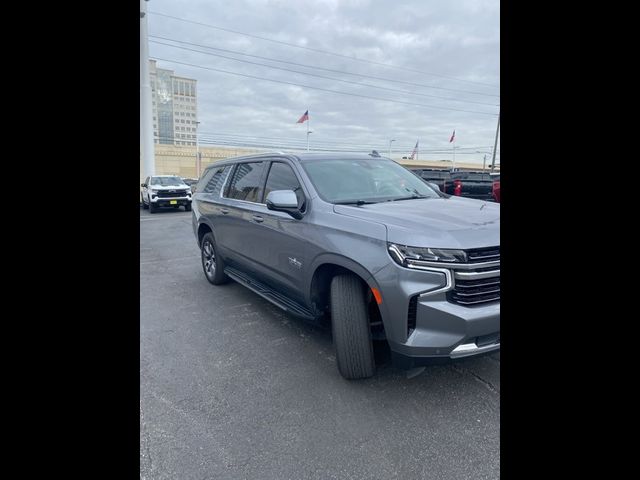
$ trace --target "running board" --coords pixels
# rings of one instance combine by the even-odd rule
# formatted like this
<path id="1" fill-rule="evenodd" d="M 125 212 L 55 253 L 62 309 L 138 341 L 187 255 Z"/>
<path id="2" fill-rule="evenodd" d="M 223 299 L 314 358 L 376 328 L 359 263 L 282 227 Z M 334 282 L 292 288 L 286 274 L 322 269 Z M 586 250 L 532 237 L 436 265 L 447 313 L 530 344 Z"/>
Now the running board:
<path id="1" fill-rule="evenodd" d="M 303 319 L 314 321 L 318 319 L 310 310 L 293 300 L 278 292 L 261 282 L 254 279 L 245 273 L 230 267 L 226 267 L 223 272 L 237 282 L 251 290 L 281 309 Z"/>

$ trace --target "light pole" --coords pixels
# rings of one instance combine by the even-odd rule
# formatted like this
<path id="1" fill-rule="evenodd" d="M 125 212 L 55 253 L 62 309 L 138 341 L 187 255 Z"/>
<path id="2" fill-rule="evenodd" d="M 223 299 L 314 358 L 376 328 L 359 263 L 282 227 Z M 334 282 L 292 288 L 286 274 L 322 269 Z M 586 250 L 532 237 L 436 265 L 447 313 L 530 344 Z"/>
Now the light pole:
<path id="1" fill-rule="evenodd" d="M 307 152 L 309 152 L 309 135 L 313 133 L 313 131 L 307 130 Z"/>
<path id="2" fill-rule="evenodd" d="M 391 139 L 389 142 L 389 158 L 391 158 L 391 148 L 392 142 L 396 141 L 394 140 L 396 139 Z"/>
<path id="3" fill-rule="evenodd" d="M 196 120 L 195 124 L 196 124 L 195 130 L 196 148 L 196 178 L 198 178 L 199 180 L 201 168 L 201 161 L 199 149 L 199 142 L 198 129 L 199 125 L 201 122 Z"/>
<path id="4" fill-rule="evenodd" d="M 476 150 L 475 153 L 482 153 L 484 154 L 483 161 L 483 168 L 482 170 L 484 173 L 485 169 L 486 163 L 486 159 L 487 155 L 486 152 Z"/>
<path id="5" fill-rule="evenodd" d="M 493 172 L 495 168 L 495 161 L 497 146 L 500 124 L 500 114 L 499 112 L 498 119 L 496 133 L 494 145 L 493 150 L 492 158 L 491 171 Z"/>
<path id="6" fill-rule="evenodd" d="M 148 43 L 147 0 L 140 0 L 140 144 L 143 162 L 143 178 L 150 176 L 155 175 L 155 157 L 154 136 L 152 117 L 152 92 L 150 83 Z"/>

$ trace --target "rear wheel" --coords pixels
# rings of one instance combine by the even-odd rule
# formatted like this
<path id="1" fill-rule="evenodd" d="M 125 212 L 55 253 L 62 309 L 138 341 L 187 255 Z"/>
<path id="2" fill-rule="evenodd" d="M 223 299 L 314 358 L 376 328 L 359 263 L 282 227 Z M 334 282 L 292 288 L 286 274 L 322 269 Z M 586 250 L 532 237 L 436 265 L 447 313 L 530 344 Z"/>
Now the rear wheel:
<path id="1" fill-rule="evenodd" d="M 354 275 L 338 275 L 332 279 L 330 296 L 331 302 L 331 315 L 333 340 L 335 348 L 338 368 L 342 376 L 347 379 L 354 379 L 369 378 L 375 374 L 375 363 L 365 291 L 362 281 Z"/>
<path id="2" fill-rule="evenodd" d="M 224 272 L 225 265 L 223 259 L 218 254 L 214 238 L 212 233 L 208 232 L 204 236 L 201 243 L 201 258 L 203 270 L 208 281 L 212 284 L 219 285 L 227 282 L 229 278 Z"/>

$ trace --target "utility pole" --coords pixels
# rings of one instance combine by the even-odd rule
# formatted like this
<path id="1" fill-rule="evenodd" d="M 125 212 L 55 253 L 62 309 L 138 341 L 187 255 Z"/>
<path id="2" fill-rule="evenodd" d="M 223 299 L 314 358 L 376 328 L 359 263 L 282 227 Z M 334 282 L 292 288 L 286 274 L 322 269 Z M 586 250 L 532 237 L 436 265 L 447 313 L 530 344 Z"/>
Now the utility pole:
<path id="1" fill-rule="evenodd" d="M 483 158 L 483 167 L 482 171 L 484 172 L 485 171 L 486 161 L 486 153 Z"/>
<path id="2" fill-rule="evenodd" d="M 152 109 L 152 93 L 150 83 L 148 41 L 147 0 L 140 0 L 140 142 L 141 152 L 143 159 L 143 178 L 150 176 L 155 175 L 155 158 L 153 134 Z"/>
<path id="3" fill-rule="evenodd" d="M 495 168 L 495 161 L 497 146 L 500 124 L 500 113 L 499 113 L 496 133 L 493 151 L 492 160 L 491 171 L 493 172 Z"/>

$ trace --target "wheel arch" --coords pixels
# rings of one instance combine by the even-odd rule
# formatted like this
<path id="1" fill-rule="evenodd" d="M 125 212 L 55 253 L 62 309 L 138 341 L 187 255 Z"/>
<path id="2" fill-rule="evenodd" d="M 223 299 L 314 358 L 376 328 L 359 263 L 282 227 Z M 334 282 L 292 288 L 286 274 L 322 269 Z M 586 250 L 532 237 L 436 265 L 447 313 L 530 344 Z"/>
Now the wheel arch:
<path id="1" fill-rule="evenodd" d="M 341 274 L 352 274 L 358 277 L 368 289 L 376 288 L 380 291 L 379 287 L 373 276 L 365 267 L 351 259 L 340 255 L 330 254 L 325 254 L 320 256 L 314 261 L 312 269 L 313 273 L 310 279 L 307 290 L 307 301 L 314 311 L 327 311 L 329 304 L 329 294 L 332 277 Z M 383 309 L 383 305 L 379 305 L 380 313 L 384 316 Z"/>

